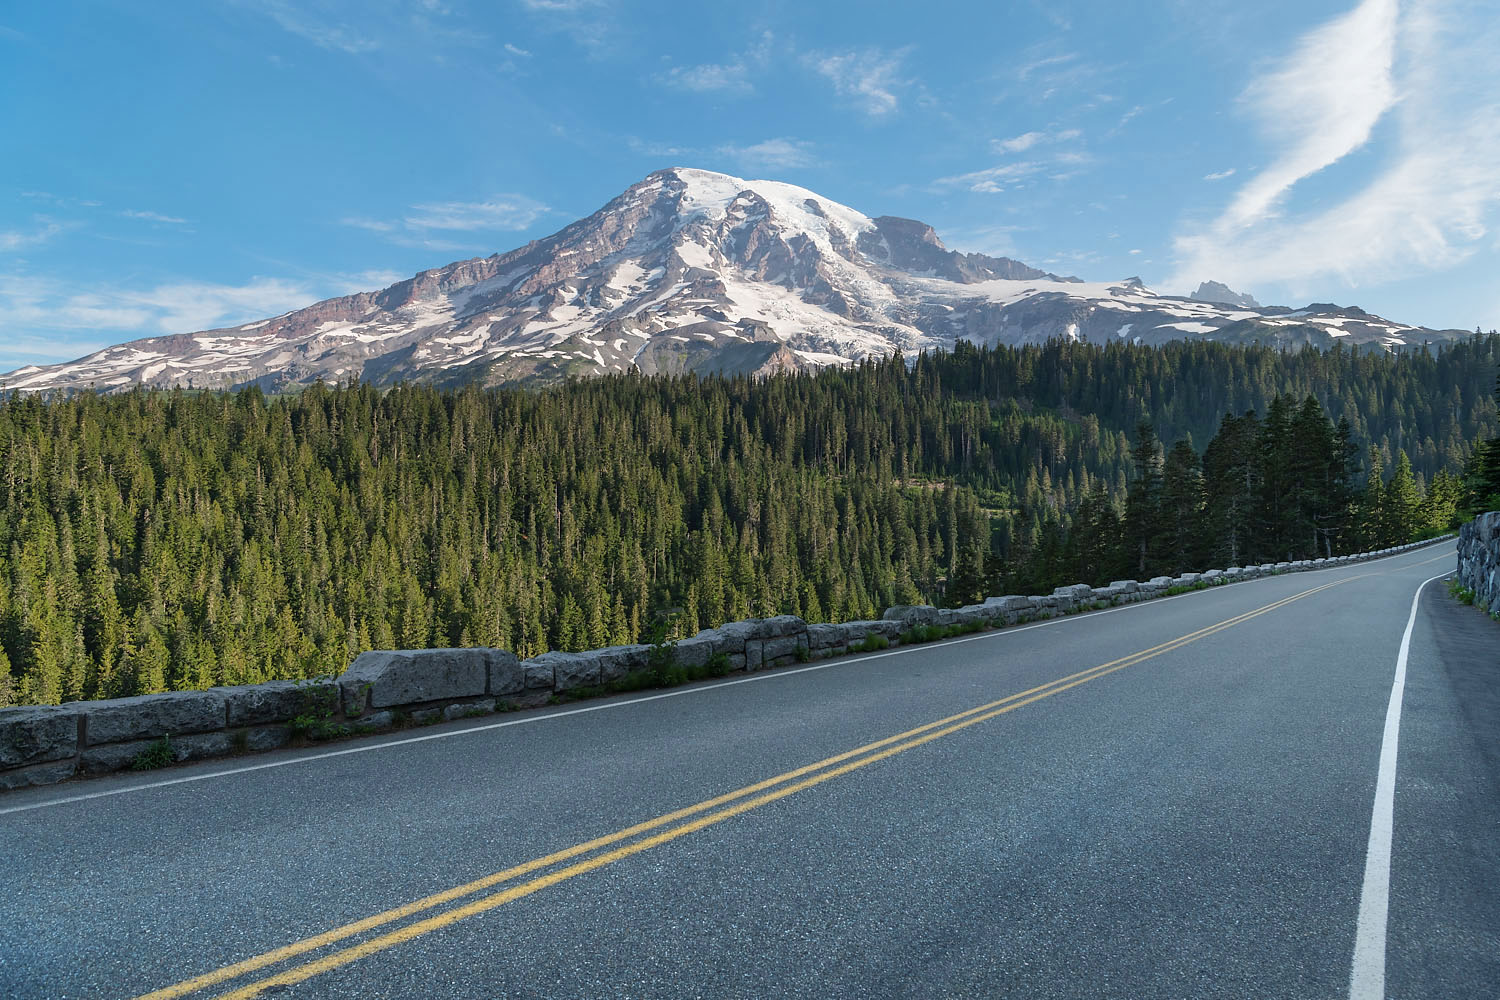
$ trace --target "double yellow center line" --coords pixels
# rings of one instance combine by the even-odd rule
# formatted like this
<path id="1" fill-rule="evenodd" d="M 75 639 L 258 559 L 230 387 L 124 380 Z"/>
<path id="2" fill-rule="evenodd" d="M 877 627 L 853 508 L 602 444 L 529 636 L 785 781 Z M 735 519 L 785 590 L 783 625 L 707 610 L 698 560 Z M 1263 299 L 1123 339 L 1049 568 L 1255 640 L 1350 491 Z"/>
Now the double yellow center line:
<path id="1" fill-rule="evenodd" d="M 1351 577 L 1313 588 L 1163 643 L 862 746 L 553 853 L 146 994 L 136 1000 L 172 1000 L 212 987 L 451 903 L 566 862 L 573 863 L 309 961 L 292 966 L 219 995 L 219 1000 L 239 1000 L 258 996 L 271 987 L 293 985 L 645 851 L 1004 714 L 1171 651 L 1358 577 Z"/>

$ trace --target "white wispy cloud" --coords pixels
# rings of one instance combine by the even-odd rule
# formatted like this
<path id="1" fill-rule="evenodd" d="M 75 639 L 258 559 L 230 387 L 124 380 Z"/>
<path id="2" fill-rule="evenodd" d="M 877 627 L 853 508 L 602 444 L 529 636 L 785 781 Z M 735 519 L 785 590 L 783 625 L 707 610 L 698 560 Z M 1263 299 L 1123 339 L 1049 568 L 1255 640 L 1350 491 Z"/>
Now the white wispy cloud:
<path id="1" fill-rule="evenodd" d="M 521 195 L 507 194 L 483 201 L 473 202 L 447 202 L 412 205 L 412 214 L 403 219 L 404 225 L 410 229 L 423 230 L 428 229 L 478 231 L 520 231 L 529 227 L 549 210 L 546 205 Z"/>
<path id="2" fill-rule="evenodd" d="M 576 44 L 593 51 L 599 51 L 615 31 L 613 4 L 610 0 L 520 0 L 520 6 L 535 17 L 538 24 L 571 37 Z"/>
<path id="3" fill-rule="evenodd" d="M 120 211 L 119 215 L 126 218 L 175 225 L 183 225 L 190 221 L 184 218 L 171 216 L 147 210 L 127 210 Z"/>
<path id="4" fill-rule="evenodd" d="M 305 283 L 258 276 L 241 285 L 200 282 L 172 282 L 141 289 L 93 285 L 81 292 L 77 282 L 53 278 L 11 274 L 0 276 L 0 326 L 34 339 L 44 334 L 90 331 L 92 342 L 100 331 L 117 332 L 125 338 L 218 328 L 301 308 L 319 299 L 318 291 Z M 76 340 L 60 344 L 55 356 L 75 357 L 82 353 Z"/>
<path id="5" fill-rule="evenodd" d="M 753 169 L 779 170 L 814 166 L 819 162 L 811 142 L 787 138 L 773 138 L 749 146 L 728 145 L 722 146 L 716 151 L 721 155 L 732 158 Z"/>
<path id="6" fill-rule="evenodd" d="M 1412 0 L 1398 13 L 1394 0 L 1364 0 L 1355 9 L 1305 34 L 1285 59 L 1262 74 L 1244 93 L 1245 108 L 1262 123 L 1272 148 L 1272 162 L 1242 185 L 1215 220 L 1184 228 L 1174 240 L 1178 266 L 1169 284 L 1182 289 L 1207 276 L 1242 287 L 1284 282 L 1295 294 L 1333 276 L 1351 286 L 1378 282 L 1394 276 L 1447 268 L 1477 252 L 1495 251 L 1484 243 L 1500 206 L 1500 71 L 1492 57 L 1500 43 L 1500 24 L 1481 0 Z M 1342 199 L 1302 211 L 1288 205 L 1298 183 L 1357 151 L 1375 163 L 1374 175 Z M 1375 128 L 1389 114 L 1391 128 Z"/>
<path id="7" fill-rule="evenodd" d="M 1063 180 L 1073 176 L 1092 160 L 1078 145 L 1083 133 L 1079 129 L 1050 127 L 1043 130 L 1029 131 L 1007 139 L 991 140 L 991 147 L 1001 158 L 1023 153 L 1031 154 L 1024 159 L 1012 160 L 984 169 L 938 179 L 935 183 L 938 188 L 962 187 L 975 192 L 997 194 L 1040 178 Z"/>
<path id="8" fill-rule="evenodd" d="M 1217 181 L 1229 178 L 1236 173 L 1236 169 L 1231 167 L 1225 170 L 1206 174 L 1203 178 L 1206 181 Z"/>
<path id="9" fill-rule="evenodd" d="M 1011 153 L 1024 151 L 1030 148 L 1043 138 L 1043 133 L 1035 131 L 1030 131 L 1007 140 L 992 140 L 992 146 L 1002 152 Z"/>
<path id="10" fill-rule="evenodd" d="M 1224 220 L 1231 227 L 1253 224 L 1270 212 L 1280 197 L 1300 180 L 1336 162 L 1367 143 L 1376 124 L 1398 100 L 1392 75 L 1397 35 L 1397 0 L 1364 0 L 1350 12 L 1304 35 L 1278 67 L 1254 80 L 1242 100 L 1280 151 L 1275 161 L 1240 188 Z"/>
<path id="11" fill-rule="evenodd" d="M 476 234 L 488 232 L 511 232 L 525 230 L 552 211 L 547 205 L 520 194 L 503 194 L 486 200 L 471 202 L 451 201 L 411 205 L 401 219 L 394 220 L 355 216 L 342 218 L 339 224 L 380 235 L 385 241 L 394 245 L 449 252 L 480 252 L 487 248 L 474 240 L 455 240 L 439 234 L 453 233 Z"/>
<path id="12" fill-rule="evenodd" d="M 901 65 L 908 50 L 903 49 L 892 52 L 876 48 L 832 54 L 810 53 L 806 58 L 817 72 L 832 82 L 838 94 L 855 102 L 863 112 L 872 117 L 881 117 L 898 110 L 899 100 L 896 93 L 906 82 L 899 77 Z"/>
<path id="13" fill-rule="evenodd" d="M 663 80 L 669 85 L 682 89 L 699 92 L 719 91 L 742 94 L 753 93 L 754 87 L 748 79 L 748 69 L 742 62 L 721 64 L 707 64 L 685 67 L 674 67 L 663 76 Z"/>
<path id="14" fill-rule="evenodd" d="M 380 49 L 380 43 L 347 24 L 329 20 L 308 11 L 305 5 L 295 5 L 284 0 L 246 0 L 248 5 L 274 20 L 282 29 L 321 48 L 352 54 L 360 54 Z"/>
<path id="15" fill-rule="evenodd" d="M 27 230 L 0 230 L 0 252 L 12 252 L 26 249 L 44 244 L 63 232 L 75 227 L 71 224 L 51 219 L 44 216 L 38 216 L 33 218 L 34 228 Z"/>
<path id="16" fill-rule="evenodd" d="M 1009 139 L 1001 140 L 992 140 L 991 145 L 995 151 L 1004 154 L 1023 152 L 1036 146 L 1063 143 L 1079 138 L 1082 133 L 1077 129 L 1049 129 L 1040 131 L 1030 131 Z"/>
<path id="17" fill-rule="evenodd" d="M 660 77 L 663 83 L 676 88 L 697 92 L 721 92 L 734 95 L 745 95 L 755 92 L 752 76 L 765 70 L 771 62 L 775 40 L 772 32 L 764 32 L 758 40 L 746 50 L 720 62 L 672 68 Z"/>
<path id="18" fill-rule="evenodd" d="M 523 58 L 532 58 L 532 52 L 507 42 L 503 45 L 503 49 L 512 55 Z"/>

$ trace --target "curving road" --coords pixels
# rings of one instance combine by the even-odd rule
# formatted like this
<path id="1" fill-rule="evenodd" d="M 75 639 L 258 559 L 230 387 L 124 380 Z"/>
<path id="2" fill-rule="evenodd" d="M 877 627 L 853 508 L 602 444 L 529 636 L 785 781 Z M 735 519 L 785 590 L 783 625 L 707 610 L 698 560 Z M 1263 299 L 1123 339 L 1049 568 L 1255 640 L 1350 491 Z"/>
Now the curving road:
<path id="1" fill-rule="evenodd" d="M 666 692 L 508 716 L 348 744 L 13 793 L 0 798 L 0 994 L 9 997 L 871 997 L 1500 997 L 1500 626 L 1452 601 L 1433 576 L 1452 570 L 1452 543 L 1371 563 L 1259 580 L 1074 618 Z M 1394 713 L 1390 709 L 1404 636 L 1408 653 Z"/>

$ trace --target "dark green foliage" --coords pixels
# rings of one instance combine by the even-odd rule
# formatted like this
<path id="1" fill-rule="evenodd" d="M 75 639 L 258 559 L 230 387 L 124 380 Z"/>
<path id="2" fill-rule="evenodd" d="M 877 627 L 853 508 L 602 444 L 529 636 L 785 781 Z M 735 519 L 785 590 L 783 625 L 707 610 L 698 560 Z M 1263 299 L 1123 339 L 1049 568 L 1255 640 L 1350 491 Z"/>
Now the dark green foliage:
<path id="1" fill-rule="evenodd" d="M 1140 560 L 1189 560 L 1179 517 L 1167 528 L 1162 504 L 1193 508 L 1193 463 L 1179 454 L 1169 497 L 1159 449 L 1152 449 L 1139 504 L 1122 508 L 1133 469 L 1130 432 L 1144 420 L 1162 440 L 1210 440 L 1226 413 L 1263 412 L 1277 396 L 1316 400 L 1323 413 L 1349 421 L 1345 440 L 1395 469 L 1404 449 L 1426 522 L 1441 517 L 1474 443 L 1500 433 L 1490 395 L 1500 337 L 1462 341 L 1436 356 L 1287 352 L 1192 342 L 1159 349 L 1060 343 L 1014 349 L 959 346 L 952 352 L 767 380 L 605 377 L 538 392 L 316 385 L 297 397 L 148 391 L 50 400 L 12 395 L 0 403 L 0 703 L 43 703 L 337 673 L 366 648 L 496 645 L 523 655 L 634 642 L 656 607 L 677 607 L 672 636 L 747 616 L 793 613 L 813 621 L 867 618 L 896 603 L 965 604 L 987 593 L 1045 592 L 1057 584 L 1139 575 Z M 1268 496 L 1242 452 L 1202 459 L 1202 516 L 1213 562 L 1244 562 L 1266 549 L 1257 532 L 1289 540 L 1298 551 L 1346 542 L 1348 506 L 1321 504 L 1324 486 L 1280 465 L 1292 502 L 1265 523 L 1239 506 Z M 1403 478 L 1396 513 L 1357 523 L 1375 535 L 1412 520 Z M 1215 492 L 1215 482 L 1246 474 L 1238 500 Z M 1303 409 L 1287 412 L 1293 441 Z M 1135 547 L 1119 545 L 1122 519 Z"/>
<path id="2" fill-rule="evenodd" d="M 889 640 L 883 635 L 872 633 L 866 635 L 865 639 L 850 645 L 849 650 L 855 653 L 865 653 L 881 651 L 889 648 Z"/>
<path id="3" fill-rule="evenodd" d="M 175 752 L 168 734 L 163 736 L 135 755 L 130 765 L 132 770 L 140 771 L 158 769 L 172 764 L 175 760 Z"/>
<path id="4" fill-rule="evenodd" d="M 901 634 L 900 641 L 903 645 L 926 643 L 968 634 L 972 634 L 985 630 L 987 626 L 982 622 L 967 622 L 946 626 L 926 625 L 922 624 L 916 625 Z"/>

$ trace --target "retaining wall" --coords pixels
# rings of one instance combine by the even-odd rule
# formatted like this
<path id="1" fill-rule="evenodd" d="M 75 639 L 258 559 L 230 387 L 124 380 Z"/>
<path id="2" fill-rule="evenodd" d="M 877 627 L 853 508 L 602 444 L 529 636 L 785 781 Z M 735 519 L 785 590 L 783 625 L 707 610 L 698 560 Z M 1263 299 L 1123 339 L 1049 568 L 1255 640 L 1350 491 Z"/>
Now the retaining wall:
<path id="1" fill-rule="evenodd" d="M 293 742 L 483 715 L 502 709 L 540 705 L 561 694 L 604 687 L 648 666 L 649 645 L 627 645 L 576 653 L 551 652 L 523 661 L 508 651 L 490 648 L 374 651 L 361 654 L 340 677 L 309 681 L 284 681 L 60 705 L 0 709 L 0 790 L 131 768 L 155 757 L 155 765 L 282 748 Z M 790 615 L 728 623 L 674 643 L 675 663 L 699 668 L 721 653 L 731 671 L 755 671 L 844 654 L 875 635 L 894 647 L 913 626 L 1009 625 L 1162 596 L 1173 589 L 1226 583 L 1374 559 L 1445 540 L 1453 536 L 1351 556 L 1215 570 L 1141 582 L 1124 579 L 1099 588 L 1083 584 L 1060 587 L 1050 595 L 988 597 L 983 603 L 957 609 L 902 605 L 888 609 L 880 620 L 814 625 Z M 1500 608 L 1496 566 L 1500 559 L 1500 512 L 1461 541 L 1460 566 L 1467 543 L 1472 565 L 1487 565 L 1490 599 Z"/>
<path id="2" fill-rule="evenodd" d="M 1476 605 L 1493 614 L 1500 613 L 1500 511 L 1482 514 L 1460 528 L 1458 547 L 1458 578 L 1461 584 L 1474 591 Z"/>

